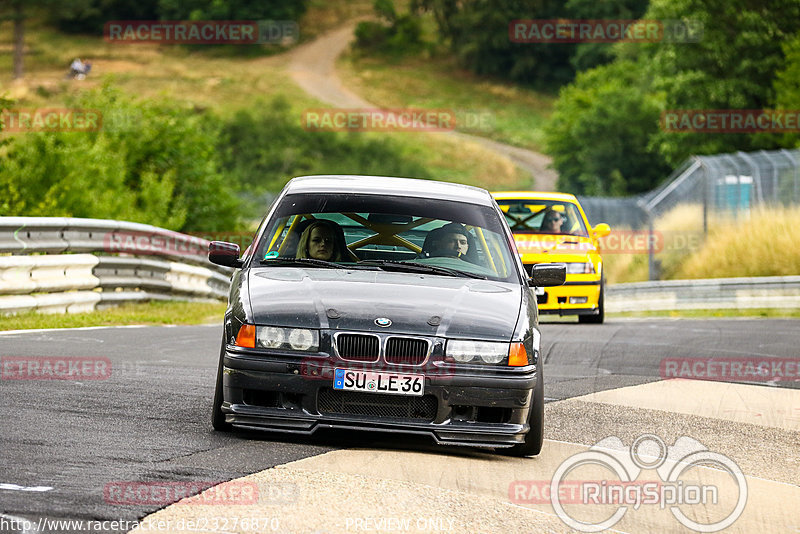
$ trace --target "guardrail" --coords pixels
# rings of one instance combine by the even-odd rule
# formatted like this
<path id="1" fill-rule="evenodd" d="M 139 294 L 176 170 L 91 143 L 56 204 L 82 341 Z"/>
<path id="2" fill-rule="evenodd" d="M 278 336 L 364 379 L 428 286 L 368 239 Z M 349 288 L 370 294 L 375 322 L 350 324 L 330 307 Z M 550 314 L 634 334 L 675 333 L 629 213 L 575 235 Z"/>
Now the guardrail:
<path id="1" fill-rule="evenodd" d="M 609 285 L 606 289 L 605 299 L 606 311 L 613 312 L 658 311 L 703 309 L 800 308 L 800 276 L 777 276 L 775 277 L 754 277 L 644 282 Z"/>
<path id="2" fill-rule="evenodd" d="M 207 260 L 208 240 L 143 224 L 109 220 L 68 218 L 0 217 L 0 254 L 11 253 L 0 257 L 0 313 L 13 313 L 31 310 L 53 313 L 87 311 L 128 302 L 152 300 L 223 300 L 227 298 L 232 270 L 212 264 Z"/>

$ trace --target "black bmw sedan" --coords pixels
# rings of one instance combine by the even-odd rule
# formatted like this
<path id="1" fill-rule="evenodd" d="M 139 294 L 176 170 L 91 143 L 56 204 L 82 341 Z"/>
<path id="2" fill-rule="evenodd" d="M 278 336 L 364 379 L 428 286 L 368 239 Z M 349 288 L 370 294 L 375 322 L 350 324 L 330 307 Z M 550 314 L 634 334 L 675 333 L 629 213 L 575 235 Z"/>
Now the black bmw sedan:
<path id="1" fill-rule="evenodd" d="M 487 191 L 468 186 L 423 180 L 368 176 L 309 176 L 292 179 L 272 204 L 253 242 L 241 258 L 238 245 L 212 241 L 208 252 L 211 262 L 235 268 L 225 317 L 212 419 L 215 430 L 257 429 L 310 435 L 322 427 L 429 435 L 438 443 L 503 448 L 516 455 L 536 455 L 542 448 L 544 391 L 536 299 L 530 288 L 563 284 L 565 272 L 564 264 L 538 264 L 528 279 L 501 210 Z"/>

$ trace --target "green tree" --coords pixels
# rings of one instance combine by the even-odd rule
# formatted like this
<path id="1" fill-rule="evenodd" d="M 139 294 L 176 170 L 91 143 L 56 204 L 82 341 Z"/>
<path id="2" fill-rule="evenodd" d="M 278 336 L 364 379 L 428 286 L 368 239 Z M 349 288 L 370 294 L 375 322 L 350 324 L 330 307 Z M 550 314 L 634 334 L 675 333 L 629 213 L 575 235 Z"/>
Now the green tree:
<path id="1" fill-rule="evenodd" d="M 618 44 L 613 47 L 615 62 L 578 77 L 572 85 L 562 91 L 548 135 L 549 145 L 564 186 L 580 193 L 607 193 L 638 192 L 654 186 L 666 175 L 666 166 L 675 167 L 691 155 L 776 148 L 796 145 L 797 137 L 772 134 L 751 134 L 667 132 L 656 126 L 660 112 L 666 110 L 767 109 L 777 106 L 792 108 L 798 78 L 796 28 L 800 15 L 800 3 L 796 0 L 772 0 L 763 4 L 745 0 L 652 0 L 644 19 L 671 20 L 677 19 L 705 29 L 698 42 L 667 41 L 649 44 L 634 43 Z M 604 131 L 614 139 L 597 138 L 598 131 Z"/>
<path id="2" fill-rule="evenodd" d="M 71 0 L 67 2 L 54 2 L 50 15 L 53 22 L 63 31 L 75 33 L 101 33 L 106 22 L 114 20 L 290 20 L 297 21 L 307 8 L 308 0 L 181 0 Z"/>
<path id="3" fill-rule="evenodd" d="M 576 72 L 610 62 L 613 58 L 612 45 L 604 43 L 513 43 L 509 37 L 509 24 L 515 19 L 637 19 L 646 11 L 649 0 L 614 0 L 599 2 L 595 0 L 570 0 L 566 3 L 553 0 L 477 0 L 470 2 L 459 2 L 455 0 L 417 0 L 411 3 L 416 10 L 433 13 L 440 35 L 467 68 L 479 74 L 485 74 L 547 89 L 556 88 L 572 80 Z"/>
<path id="4" fill-rule="evenodd" d="M 656 87 L 665 93 L 664 109 L 672 110 L 693 109 L 769 109 L 776 103 L 776 96 L 773 82 L 787 61 L 781 45 L 794 36 L 800 19 L 800 3 L 796 0 L 773 0 L 762 2 L 747 0 L 653 0 L 645 18 L 662 19 L 681 19 L 703 23 L 704 31 L 702 39 L 696 43 L 659 43 L 643 47 L 643 52 L 651 66 Z M 675 133 L 660 132 L 652 141 L 669 164 L 676 166 L 692 154 L 706 154 L 774 148 L 774 137 L 753 134 Z"/>
<path id="5" fill-rule="evenodd" d="M 269 19 L 276 20 L 292 20 L 297 21 L 307 8 L 308 0 L 228 0 L 224 1 L 214 0 L 158 0 L 158 13 L 163 20 L 263 20 Z"/>
<path id="6" fill-rule="evenodd" d="M 775 80 L 776 108 L 800 110 L 800 30 L 792 38 L 784 42 L 783 49 L 786 58 L 783 69 L 777 73 Z"/>
<path id="7" fill-rule="evenodd" d="M 597 0 L 569 0 L 564 7 L 571 18 L 578 19 L 607 19 L 637 20 L 643 17 L 649 5 L 649 0 L 619 0 L 598 2 Z M 570 63 L 577 73 L 594 67 L 609 63 L 615 59 L 613 43 L 579 43 L 574 46 L 570 59 Z"/>
<path id="8" fill-rule="evenodd" d="M 49 14 L 50 21 L 61 31 L 72 33 L 102 34 L 106 22 L 117 20 L 156 20 L 160 18 L 158 8 L 158 0 L 71 0 L 67 2 L 53 2 Z"/>
<path id="9" fill-rule="evenodd" d="M 784 68 L 777 73 L 774 85 L 775 93 L 775 109 L 796 110 L 800 109 L 800 31 L 791 39 L 786 41 L 782 47 L 786 58 Z M 794 133 L 777 136 L 776 143 L 783 147 L 791 148 L 800 146 L 800 134 Z"/>
<path id="10" fill-rule="evenodd" d="M 647 140 L 659 131 L 660 96 L 650 91 L 643 66 L 625 59 L 578 74 L 574 83 L 562 89 L 553 114 L 545 132 L 547 148 L 559 173 L 558 189 L 579 194 L 602 195 L 618 195 L 643 192 L 651 188 L 670 171 L 662 158 L 647 146 Z"/>
<path id="11" fill-rule="evenodd" d="M 380 21 L 362 21 L 355 28 L 356 47 L 361 49 L 394 55 L 413 54 L 417 53 L 424 48 L 422 37 L 422 26 L 419 17 L 413 13 L 397 14 L 392 0 L 374 0 L 374 10 Z"/>
<path id="12" fill-rule="evenodd" d="M 465 67 L 478 74 L 493 76 L 543 88 L 554 88 L 572 79 L 574 75 L 569 59 L 572 47 L 559 44 L 536 44 L 512 42 L 509 36 L 509 24 L 515 19 L 540 19 L 563 18 L 565 14 L 563 3 L 555 0 L 476 0 L 469 2 L 455 2 L 448 0 L 419 0 L 412 5 L 419 10 L 433 12 L 440 34 Z"/>

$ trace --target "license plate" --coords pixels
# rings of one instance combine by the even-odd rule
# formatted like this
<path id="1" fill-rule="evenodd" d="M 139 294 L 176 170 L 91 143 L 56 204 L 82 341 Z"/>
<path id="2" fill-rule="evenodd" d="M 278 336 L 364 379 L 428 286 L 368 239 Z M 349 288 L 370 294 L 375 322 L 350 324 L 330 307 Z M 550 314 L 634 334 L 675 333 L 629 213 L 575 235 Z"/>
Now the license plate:
<path id="1" fill-rule="evenodd" d="M 537 296 L 543 296 L 545 295 L 545 291 L 544 287 L 535 287 L 534 290 L 534 294 Z"/>
<path id="2" fill-rule="evenodd" d="M 409 375 L 361 371 L 337 368 L 335 371 L 333 388 L 337 390 L 346 390 L 416 396 L 422 396 L 424 392 L 424 375 Z"/>

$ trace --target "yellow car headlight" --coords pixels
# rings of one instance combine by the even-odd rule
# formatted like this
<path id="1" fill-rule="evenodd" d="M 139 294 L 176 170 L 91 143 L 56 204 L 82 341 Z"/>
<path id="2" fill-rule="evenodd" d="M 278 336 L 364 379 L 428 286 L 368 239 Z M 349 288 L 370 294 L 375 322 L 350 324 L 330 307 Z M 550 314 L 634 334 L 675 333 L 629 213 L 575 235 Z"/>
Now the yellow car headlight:
<path id="1" fill-rule="evenodd" d="M 594 274 L 595 272 L 594 265 L 590 262 L 566 262 L 567 270 L 567 274 Z"/>

